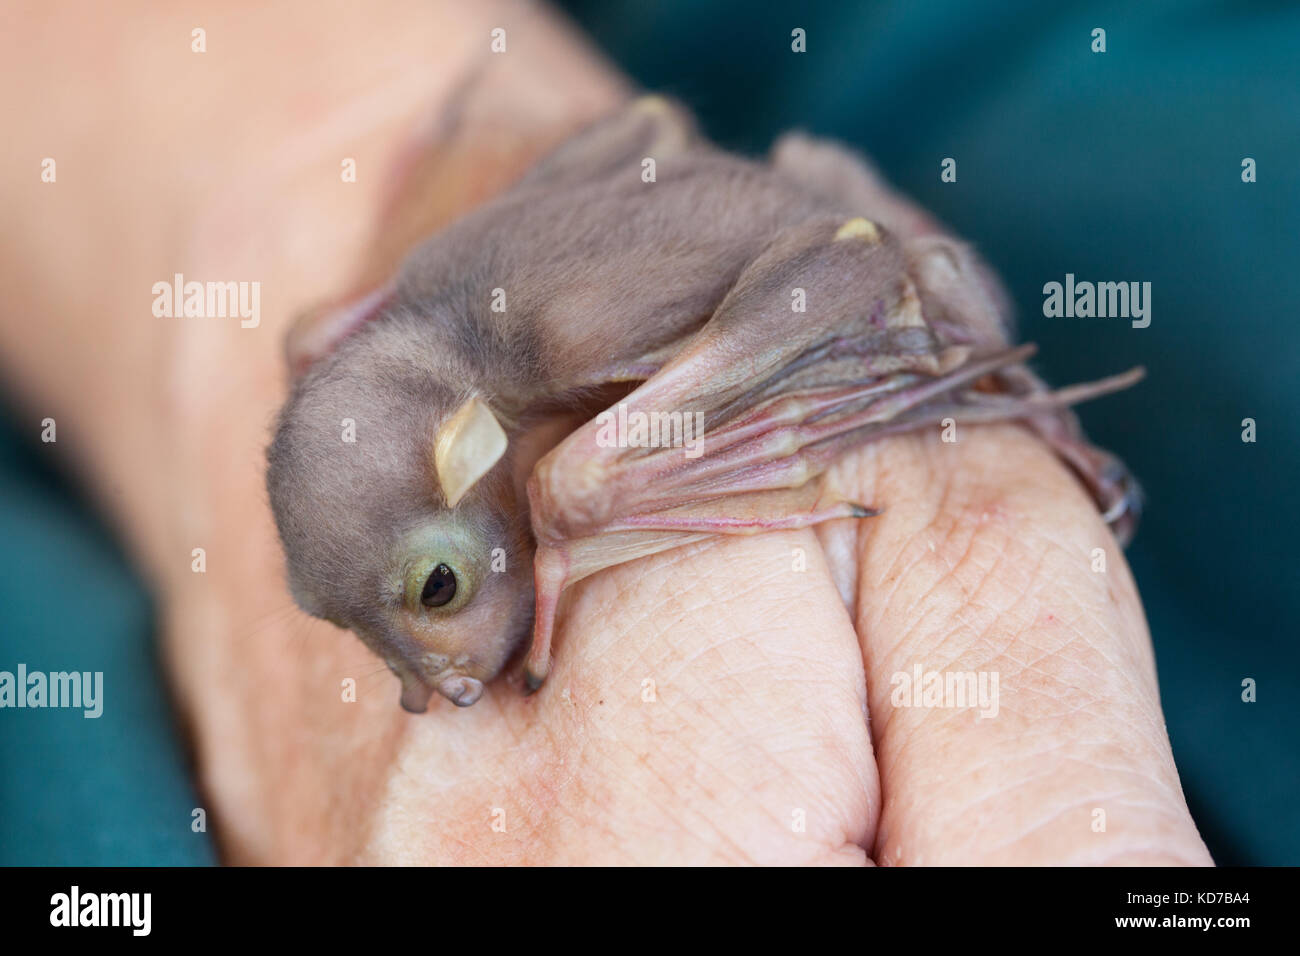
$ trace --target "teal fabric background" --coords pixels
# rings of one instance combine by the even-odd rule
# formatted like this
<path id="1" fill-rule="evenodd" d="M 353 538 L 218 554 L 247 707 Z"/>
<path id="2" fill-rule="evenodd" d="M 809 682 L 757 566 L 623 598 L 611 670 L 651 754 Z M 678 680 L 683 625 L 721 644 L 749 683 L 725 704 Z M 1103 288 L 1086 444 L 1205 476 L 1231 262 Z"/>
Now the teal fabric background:
<path id="1" fill-rule="evenodd" d="M 1144 596 L 1156 646 L 1169 730 L 1192 811 L 1219 863 L 1300 864 L 1300 755 L 1297 726 L 1300 513 L 1292 500 L 1300 441 L 1300 332 L 1300 9 L 1278 2 L 990 3 L 973 0 L 789 4 L 744 0 L 573 0 L 563 5 L 609 55 L 646 87 L 676 95 L 695 109 L 710 135 L 731 148 L 760 153 L 781 130 L 796 127 L 844 140 L 868 153 L 894 182 L 976 244 L 1005 280 L 1019 308 L 1022 337 L 1041 344 L 1040 371 L 1061 384 L 1144 364 L 1151 375 L 1140 387 L 1081 410 L 1091 437 L 1125 458 L 1148 489 L 1148 512 L 1129 555 Z M 68 712 L 0 712 L 0 863 L 204 863 L 213 859 L 208 842 L 188 829 L 196 801 L 154 664 L 148 600 L 101 529 L 40 465 L 42 450 L 0 433 L 0 667 L 103 669 L 109 695 L 131 702 L 94 722 Z M 1041 286 L 1069 272 L 1081 279 L 1152 282 L 1152 324 L 1141 331 L 1117 320 L 1043 318 Z M 1247 155 L 1258 162 L 1258 183 L 1242 184 L 1240 162 Z M 940 183 L 940 160 L 958 161 L 958 182 Z M 808 53 L 790 52 L 792 28 L 807 30 Z M 1242 444 L 1240 421 L 1257 420 L 1259 442 Z M 1107 29 L 1107 53 L 1090 52 L 1092 28 Z M 1240 701 L 1244 678 L 1258 681 L 1258 702 Z"/>
<path id="2" fill-rule="evenodd" d="M 210 863 L 216 858 L 208 834 L 191 832 L 192 810 L 199 805 L 155 657 L 152 610 L 147 594 L 105 531 L 42 459 L 57 446 L 23 443 L 39 434 L 39 424 L 27 426 L 23 435 L 7 425 L 0 432 L 0 669 L 13 673 L 20 661 L 31 671 L 102 671 L 104 707 L 100 717 L 87 719 L 79 709 L 0 709 L 0 865 L 186 865 Z"/>

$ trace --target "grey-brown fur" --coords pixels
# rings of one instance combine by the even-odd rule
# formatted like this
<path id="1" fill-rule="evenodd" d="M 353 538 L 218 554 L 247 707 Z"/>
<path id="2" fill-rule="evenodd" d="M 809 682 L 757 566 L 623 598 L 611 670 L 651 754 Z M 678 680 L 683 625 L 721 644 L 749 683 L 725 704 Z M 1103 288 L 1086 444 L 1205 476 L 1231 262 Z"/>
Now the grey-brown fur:
<path id="1" fill-rule="evenodd" d="M 801 506 L 789 492 L 735 493 L 719 502 L 685 484 L 651 483 L 633 493 L 631 476 L 663 460 L 635 452 L 591 454 L 576 446 L 577 433 L 533 471 L 536 450 L 524 449 L 544 424 L 567 412 L 588 420 L 636 382 L 649 379 L 642 394 L 707 411 L 711 428 L 720 429 L 767 397 L 872 378 L 874 366 L 855 356 L 809 361 L 810 349 L 832 332 L 893 355 L 910 376 L 947 374 L 954 344 L 982 355 L 1004 348 L 1008 313 L 996 283 L 965 246 L 940 235 L 934 222 L 884 187 L 864 165 L 838 148 L 797 136 L 781 141 L 770 164 L 724 155 L 695 136 L 685 113 L 657 99 L 628 108 L 565 145 L 513 189 L 420 246 L 405 263 L 378 315 L 341 340 L 295 383 L 269 451 L 268 485 L 295 598 L 306 611 L 355 630 L 404 680 L 403 704 L 419 711 L 435 686 L 458 703 L 472 703 L 533 627 L 533 538 L 543 539 L 548 559 L 537 567 L 547 646 L 554 601 L 564 584 L 594 569 L 696 537 L 730 512 L 756 516 L 750 530 Z M 468 564 L 486 566 L 495 547 L 505 552 L 505 572 L 483 571 L 473 600 L 453 614 L 405 607 L 393 588 L 396 541 L 450 521 Z M 487 404 L 507 431 L 507 453 L 452 509 L 448 507 L 429 453 L 440 426 L 473 395 Z M 1115 474 L 1100 475 L 1112 462 L 1084 445 L 1071 416 L 1059 409 L 1031 414 L 1026 405 L 1001 416 L 1032 419 L 1104 500 L 1133 493 Z M 682 505 L 696 523 L 678 535 L 669 526 L 614 533 L 631 500 L 640 503 L 632 518 Z M 913 277 L 925 317 L 924 326 L 876 328 L 866 318 L 899 314 L 902 275 Z M 697 375 L 698 386 L 681 396 L 654 390 L 655 372 L 674 357 Z M 870 247 L 831 240 L 835 225 L 865 215 L 880 227 Z M 1043 392 L 1029 371 L 1009 359 L 996 378 L 1011 396 Z M 818 310 L 806 321 L 789 313 L 791 275 L 808 285 Z M 968 407 L 975 420 L 993 415 L 965 390 L 942 407 Z M 656 182 L 641 181 L 643 158 L 656 159 Z M 355 421 L 356 443 L 342 442 L 343 419 Z M 870 440 L 880 430 L 858 429 L 844 440 Z M 505 312 L 491 310 L 496 289 L 506 293 Z M 714 369 L 707 345 L 718 342 Z"/>

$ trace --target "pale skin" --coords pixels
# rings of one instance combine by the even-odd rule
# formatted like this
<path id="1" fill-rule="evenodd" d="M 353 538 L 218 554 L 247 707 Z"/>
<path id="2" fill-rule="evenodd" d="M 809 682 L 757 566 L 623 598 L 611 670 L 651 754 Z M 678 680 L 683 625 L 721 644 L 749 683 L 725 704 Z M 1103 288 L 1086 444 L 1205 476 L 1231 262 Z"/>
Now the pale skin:
<path id="1" fill-rule="evenodd" d="M 0 92 L 10 125 L 0 184 L 5 246 L 0 262 L 2 370 L 33 436 L 46 416 L 57 418 L 59 441 L 45 452 L 76 471 L 120 532 L 159 597 L 165 666 L 196 753 L 200 785 L 226 861 L 244 863 L 1210 863 L 1183 799 L 1158 700 L 1151 645 L 1135 586 L 1119 549 L 1078 482 L 1037 438 L 1015 425 L 964 428 L 954 444 L 934 434 L 887 439 L 843 460 L 832 479 L 845 496 L 885 509 L 879 517 L 806 531 L 712 540 L 601 572 L 567 593 L 549 681 L 531 698 L 503 679 L 466 711 L 438 699 L 423 716 L 398 709 L 397 680 L 352 636 L 293 609 L 263 486 L 263 450 L 286 383 L 281 340 L 295 314 L 381 277 L 419 237 L 505 186 L 541 152 L 627 96 L 626 85 L 574 35 L 507 5 L 393 1 L 321 13 L 314 4 L 92 11 L 58 22 L 43 2 L 18 10 L 0 43 L 15 82 Z M 261 282 L 261 323 L 154 317 L 150 287 L 174 275 Z M 983 721 L 970 710 L 894 707 L 891 675 L 923 669 L 999 672 L 999 715 Z M 412 139 L 458 103 L 469 103 L 453 135 L 419 148 Z M 482 70 L 495 26 L 507 28 L 508 52 Z M 40 182 L 42 158 L 57 160 L 57 182 Z M 207 30 L 207 53 L 190 51 L 194 27 Z M 357 182 L 341 181 L 343 158 L 356 158 Z M 193 548 L 206 550 L 206 572 L 192 571 Z M 357 702 L 342 701 L 345 679 L 357 680 Z M 1106 572 L 1094 572 L 1094 548 L 1106 551 Z"/>

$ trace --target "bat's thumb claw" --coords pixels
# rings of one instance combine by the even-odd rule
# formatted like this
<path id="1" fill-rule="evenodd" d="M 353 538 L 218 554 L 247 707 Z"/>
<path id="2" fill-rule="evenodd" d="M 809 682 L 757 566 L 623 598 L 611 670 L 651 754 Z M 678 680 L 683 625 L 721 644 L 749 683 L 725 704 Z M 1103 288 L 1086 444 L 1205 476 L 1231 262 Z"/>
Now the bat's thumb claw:
<path id="1" fill-rule="evenodd" d="M 546 673 L 539 674 L 535 673 L 531 668 L 525 667 L 523 673 L 523 677 L 525 689 L 525 695 L 531 695 L 537 691 L 542 686 L 546 679 Z"/>

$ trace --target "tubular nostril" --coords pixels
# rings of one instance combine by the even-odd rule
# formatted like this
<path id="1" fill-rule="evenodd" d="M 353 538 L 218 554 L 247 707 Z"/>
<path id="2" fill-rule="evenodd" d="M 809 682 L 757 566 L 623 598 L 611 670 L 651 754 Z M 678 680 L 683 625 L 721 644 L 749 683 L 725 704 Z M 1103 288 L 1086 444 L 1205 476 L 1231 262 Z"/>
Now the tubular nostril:
<path id="1" fill-rule="evenodd" d="M 400 701 L 402 708 L 412 713 L 423 713 L 427 710 L 428 701 L 432 692 L 425 684 L 417 679 L 408 675 L 402 675 L 402 690 Z"/>
<path id="2" fill-rule="evenodd" d="M 442 681 L 438 686 L 438 691 L 459 707 L 467 707 L 472 705 L 481 697 L 483 690 L 482 682 L 472 677 L 458 676 L 452 676 Z"/>

